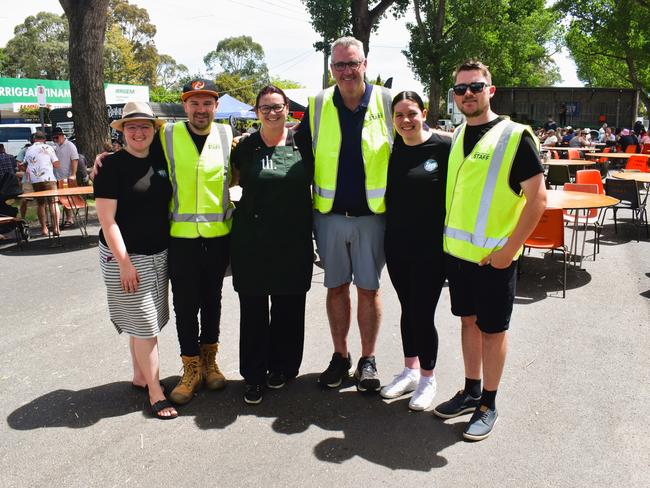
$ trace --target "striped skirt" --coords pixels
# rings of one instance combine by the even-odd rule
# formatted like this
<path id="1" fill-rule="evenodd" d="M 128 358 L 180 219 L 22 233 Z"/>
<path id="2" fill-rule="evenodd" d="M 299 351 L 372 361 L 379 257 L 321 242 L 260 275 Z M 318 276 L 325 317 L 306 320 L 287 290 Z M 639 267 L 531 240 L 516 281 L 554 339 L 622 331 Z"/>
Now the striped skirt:
<path id="1" fill-rule="evenodd" d="M 103 277 L 107 290 L 108 305 L 110 318 L 119 333 L 124 333 L 139 338 L 151 338 L 157 336 L 169 319 L 167 250 L 151 255 L 129 254 L 130 260 L 137 271 L 140 279 L 137 293 L 127 293 L 122 290 L 120 279 L 119 266 L 108 247 L 99 242 L 100 264 Z"/>

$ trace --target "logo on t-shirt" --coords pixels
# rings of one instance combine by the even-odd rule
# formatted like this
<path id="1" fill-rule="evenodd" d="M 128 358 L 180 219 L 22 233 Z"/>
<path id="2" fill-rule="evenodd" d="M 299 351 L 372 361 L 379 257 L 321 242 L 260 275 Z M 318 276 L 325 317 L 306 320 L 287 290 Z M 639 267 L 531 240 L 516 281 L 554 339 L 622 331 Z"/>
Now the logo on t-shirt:
<path id="1" fill-rule="evenodd" d="M 274 164 L 273 160 L 267 154 L 261 161 L 262 169 L 272 170 L 276 170 L 277 169 Z"/>
<path id="2" fill-rule="evenodd" d="M 423 166 L 425 171 L 430 172 L 431 172 L 435 171 L 438 167 L 438 162 L 434 159 L 429 159 L 424 162 Z"/>

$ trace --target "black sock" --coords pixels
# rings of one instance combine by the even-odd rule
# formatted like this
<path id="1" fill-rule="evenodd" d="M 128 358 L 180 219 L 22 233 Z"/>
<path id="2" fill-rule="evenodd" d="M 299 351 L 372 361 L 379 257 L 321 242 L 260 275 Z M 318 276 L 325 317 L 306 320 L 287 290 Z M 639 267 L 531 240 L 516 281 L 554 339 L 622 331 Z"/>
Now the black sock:
<path id="1" fill-rule="evenodd" d="M 497 392 L 497 390 L 491 391 L 489 391 L 485 389 L 482 390 L 481 400 L 480 404 L 486 406 L 491 409 L 495 410 L 495 399 Z"/>
<path id="2" fill-rule="evenodd" d="M 475 379 L 465 378 L 465 383 L 464 392 L 468 394 L 474 398 L 479 398 L 481 395 L 481 379 Z"/>

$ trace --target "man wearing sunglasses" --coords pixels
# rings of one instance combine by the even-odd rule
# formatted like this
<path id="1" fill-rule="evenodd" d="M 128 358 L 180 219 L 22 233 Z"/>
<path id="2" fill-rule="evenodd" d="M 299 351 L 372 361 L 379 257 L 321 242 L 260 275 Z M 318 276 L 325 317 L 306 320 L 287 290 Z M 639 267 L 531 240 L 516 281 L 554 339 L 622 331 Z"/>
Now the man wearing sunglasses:
<path id="1" fill-rule="evenodd" d="M 367 64 L 361 42 L 351 37 L 343 37 L 333 42 L 330 69 L 337 84 L 310 99 L 308 108 L 296 135 L 296 142 L 303 147 L 312 148 L 315 170 L 313 190 L 314 200 L 314 232 L 318 251 L 325 273 L 324 284 L 328 289 L 326 302 L 334 351 L 329 367 L 318 378 L 323 387 L 336 388 L 348 377 L 352 362 L 347 340 L 351 322 L 350 284 L 354 283 L 357 289 L 358 305 L 357 316 L 361 339 L 361 355 L 355 374 L 358 391 L 378 391 L 380 386 L 374 355 L 381 314 L 379 294 L 379 278 L 385 262 L 383 245 L 386 177 L 393 136 L 390 92 L 386 89 L 366 83 L 364 76 Z"/>
<path id="2" fill-rule="evenodd" d="M 460 65 L 455 72 L 454 101 L 467 119 L 456 131 L 450 155 L 447 185 L 444 247 L 448 260 L 447 269 L 453 315 L 461 317 L 461 337 L 465 371 L 465 386 L 451 399 L 435 407 L 434 413 L 441 418 L 452 418 L 465 413 L 474 413 L 462 434 L 467 440 L 481 440 L 489 436 L 498 418 L 495 399 L 506 357 L 508 328 L 514 300 L 516 280 L 516 264 L 525 240 L 534 229 L 545 208 L 546 196 L 541 163 L 539 159 L 539 144 L 530 127 L 515 123 L 491 111 L 490 101 L 495 91 L 488 68 L 479 61 L 469 60 Z"/>

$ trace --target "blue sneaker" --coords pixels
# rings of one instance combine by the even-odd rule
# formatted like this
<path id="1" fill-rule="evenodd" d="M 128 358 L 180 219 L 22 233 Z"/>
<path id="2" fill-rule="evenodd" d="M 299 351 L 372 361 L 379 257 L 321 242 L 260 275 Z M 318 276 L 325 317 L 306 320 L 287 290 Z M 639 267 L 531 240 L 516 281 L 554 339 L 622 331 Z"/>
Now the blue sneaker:
<path id="1" fill-rule="evenodd" d="M 454 418 L 463 414 L 475 411 L 479 406 L 480 398 L 475 398 L 464 392 L 464 390 L 459 390 L 451 399 L 436 406 L 433 411 L 436 416 L 446 419 Z"/>
<path id="2" fill-rule="evenodd" d="M 483 440 L 489 436 L 498 419 L 498 413 L 496 409 L 490 409 L 487 405 L 482 405 L 476 409 L 469 422 L 464 430 L 463 435 L 464 438 L 469 440 L 476 441 Z"/>

